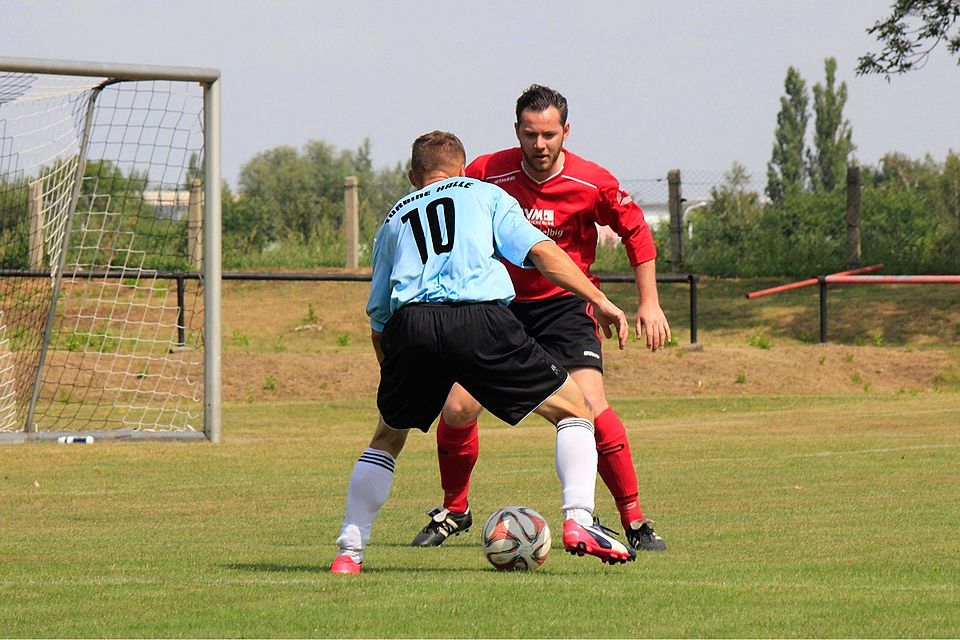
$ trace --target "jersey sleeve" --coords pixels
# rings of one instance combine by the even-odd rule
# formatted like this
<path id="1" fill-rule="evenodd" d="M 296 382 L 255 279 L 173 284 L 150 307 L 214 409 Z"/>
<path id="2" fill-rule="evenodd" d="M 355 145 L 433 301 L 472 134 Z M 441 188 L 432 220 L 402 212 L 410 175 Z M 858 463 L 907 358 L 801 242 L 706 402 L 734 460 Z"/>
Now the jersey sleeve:
<path id="1" fill-rule="evenodd" d="M 468 164 L 465 170 L 465 174 L 467 177 L 484 180 L 487 174 L 487 164 L 492 154 L 478 156 L 478 157 Z"/>
<path id="2" fill-rule="evenodd" d="M 606 180 L 602 181 L 599 187 L 597 214 L 597 221 L 601 224 L 609 226 L 620 238 L 624 245 L 631 265 L 636 265 L 654 259 L 657 255 L 652 234 L 641 209 L 623 189 L 612 175 L 608 175 Z"/>
<path id="3" fill-rule="evenodd" d="M 393 245 L 386 223 L 374 238 L 372 257 L 372 264 L 373 268 L 370 292 L 366 309 L 366 313 L 370 318 L 371 327 L 374 331 L 381 332 L 391 315 L 390 305 L 391 291 L 390 281 L 393 261 Z"/>
<path id="4" fill-rule="evenodd" d="M 532 246 L 549 238 L 527 220 L 517 200 L 498 187 L 491 185 L 492 197 L 496 199 L 493 220 L 494 242 L 498 255 L 515 265 L 524 268 L 531 268 L 535 265 L 526 259 Z"/>

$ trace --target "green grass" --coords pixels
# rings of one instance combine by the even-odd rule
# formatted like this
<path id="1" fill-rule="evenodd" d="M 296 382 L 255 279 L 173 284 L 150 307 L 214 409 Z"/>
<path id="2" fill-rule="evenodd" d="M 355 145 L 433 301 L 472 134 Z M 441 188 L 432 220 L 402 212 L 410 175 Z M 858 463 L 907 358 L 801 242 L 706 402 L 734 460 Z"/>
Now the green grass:
<path id="1" fill-rule="evenodd" d="M 418 550 L 406 546 L 440 496 L 432 436 L 412 435 L 399 462 L 391 497 L 377 521 L 362 577 L 328 575 L 350 470 L 371 435 L 375 413 L 370 398 L 330 404 L 238 403 L 226 407 L 222 445 L 105 443 L 83 446 L 28 444 L 0 449 L 0 637 L 398 637 L 678 637 L 955 637 L 960 635 L 960 432 L 960 396 L 951 392 L 913 396 L 753 397 L 616 401 L 628 428 L 640 472 L 643 505 L 670 547 L 665 554 L 643 554 L 636 563 L 614 567 L 564 554 L 555 546 L 543 569 L 528 575 L 496 573 L 480 555 L 477 528 L 437 549 Z M 559 488 L 552 465 L 553 428 L 534 418 L 513 429 L 485 416 L 481 428 L 482 454 L 474 476 L 472 504 L 479 520 L 507 503 L 529 504 L 546 516 L 557 538 L 560 529 Z M 609 524 L 617 522 L 608 493 L 599 486 L 597 509 Z"/>

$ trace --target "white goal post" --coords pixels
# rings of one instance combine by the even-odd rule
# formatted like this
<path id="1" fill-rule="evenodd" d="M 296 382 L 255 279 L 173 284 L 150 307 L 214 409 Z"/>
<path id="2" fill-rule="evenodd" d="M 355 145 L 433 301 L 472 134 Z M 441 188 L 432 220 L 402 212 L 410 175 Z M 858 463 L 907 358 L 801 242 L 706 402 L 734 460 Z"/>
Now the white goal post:
<path id="1" fill-rule="evenodd" d="M 58 439 L 72 434 L 107 439 L 167 439 L 220 441 L 221 423 L 220 73 L 214 69 L 59 61 L 0 57 L 0 443 Z"/>

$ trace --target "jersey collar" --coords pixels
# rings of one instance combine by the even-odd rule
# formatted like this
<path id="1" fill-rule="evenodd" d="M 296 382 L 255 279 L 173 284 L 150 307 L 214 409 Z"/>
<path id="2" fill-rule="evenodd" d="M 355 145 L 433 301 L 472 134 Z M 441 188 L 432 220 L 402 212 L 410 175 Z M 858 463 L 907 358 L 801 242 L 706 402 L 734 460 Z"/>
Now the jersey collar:
<path id="1" fill-rule="evenodd" d="M 538 180 L 530 175 L 523 164 L 522 154 L 521 156 L 520 163 L 520 167 L 523 173 L 532 181 L 538 185 L 541 185 L 551 180 L 556 177 L 562 173 L 565 167 L 566 156 L 566 152 L 564 152 L 564 164 L 560 166 L 558 170 L 553 174 L 549 176 L 543 180 Z"/>

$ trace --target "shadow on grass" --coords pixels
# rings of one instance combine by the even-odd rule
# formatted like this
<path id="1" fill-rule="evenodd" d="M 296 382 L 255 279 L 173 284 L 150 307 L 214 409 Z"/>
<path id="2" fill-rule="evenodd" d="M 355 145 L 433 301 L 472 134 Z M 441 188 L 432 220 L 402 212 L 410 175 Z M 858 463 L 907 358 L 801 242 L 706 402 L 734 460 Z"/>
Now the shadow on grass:
<path id="1" fill-rule="evenodd" d="M 222 565 L 227 569 L 244 572 L 271 573 L 314 573 L 328 570 L 330 565 L 310 564 L 285 564 L 266 562 L 258 563 L 233 563 Z"/>
<path id="2" fill-rule="evenodd" d="M 329 573 L 330 564 L 286 564 L 266 562 L 261 563 L 232 563 L 223 565 L 226 569 L 248 573 L 277 573 L 284 574 L 307 573 Z M 440 566 L 430 567 L 393 566 L 381 564 L 373 567 L 364 566 L 363 573 L 400 573 L 421 572 L 440 573 L 463 572 L 464 567 L 451 565 L 446 567 Z M 479 573 L 496 572 L 493 567 L 474 570 Z"/>

